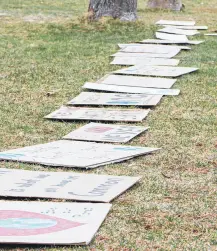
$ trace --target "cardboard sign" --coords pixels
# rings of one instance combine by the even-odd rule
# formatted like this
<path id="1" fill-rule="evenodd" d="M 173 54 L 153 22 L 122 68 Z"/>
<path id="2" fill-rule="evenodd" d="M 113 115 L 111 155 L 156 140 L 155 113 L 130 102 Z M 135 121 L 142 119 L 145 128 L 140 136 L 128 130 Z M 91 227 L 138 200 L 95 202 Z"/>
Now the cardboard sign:
<path id="1" fill-rule="evenodd" d="M 180 60 L 176 59 L 158 58 L 148 58 L 130 57 L 115 57 L 113 61 L 109 64 L 116 65 L 152 65 L 156 65 L 171 66 L 175 66 L 179 64 Z"/>
<path id="2" fill-rule="evenodd" d="M 146 53 L 163 54 L 168 54 L 173 52 L 177 54 L 182 50 L 179 48 L 168 45 L 154 45 L 146 44 L 148 45 L 138 46 L 131 46 L 125 47 L 119 51 L 122 51 L 120 52 L 133 53 Z"/>
<path id="3" fill-rule="evenodd" d="M 192 36 L 200 33 L 200 32 L 193 30 L 188 30 L 178 29 L 171 27 L 166 27 L 157 31 L 167 33 L 173 34 L 177 34 L 181 35 Z"/>
<path id="4" fill-rule="evenodd" d="M 183 67 L 179 67 L 161 66 L 146 66 L 136 65 L 138 66 L 134 66 L 119 70 L 115 71 L 114 73 L 118 74 L 133 75 L 140 75 L 151 76 L 170 77 L 176 77 L 193 72 L 198 70 L 198 68 Z"/>
<path id="5" fill-rule="evenodd" d="M 78 120 L 99 121 L 114 121 L 133 122 L 137 122 L 141 121 L 148 115 L 149 111 L 150 110 L 134 109 L 113 109 L 97 108 L 75 107 L 71 107 L 63 106 L 49 115 L 44 118 L 56 120 Z"/>
<path id="6" fill-rule="evenodd" d="M 130 46 L 144 46 L 144 44 L 140 43 L 136 43 L 134 44 L 118 44 L 119 48 L 123 49 L 124 48 Z M 182 49 L 185 50 L 191 50 L 191 48 L 186 46 L 176 46 L 176 48 Z M 173 46 L 174 47 L 175 49 L 175 46 Z M 151 44 L 150 42 L 149 44 Z M 154 46 L 154 43 L 153 44 Z"/>
<path id="7" fill-rule="evenodd" d="M 155 23 L 158 25 L 166 25 L 181 26 L 194 26 L 196 22 L 194 21 L 182 21 L 166 20 L 159 20 L 159 21 Z"/>
<path id="8" fill-rule="evenodd" d="M 105 144 L 77 141 L 60 140 L 58 141 L 37 145 L 16 149 L 3 152 L 0 152 L 0 160 L 6 160 L 29 163 L 46 165 L 47 166 L 77 167 L 80 168 L 93 168 L 104 165 L 123 161 L 124 160 L 156 151 L 159 149 L 144 147 L 128 146 Z"/>
<path id="9" fill-rule="evenodd" d="M 167 89 L 172 87 L 175 83 L 178 80 L 176 79 L 163 78 L 145 77 L 134 76 L 116 75 L 106 75 L 106 76 L 99 80 L 97 83 L 110 85 L 125 86 L 133 87 L 148 88 L 163 88 Z"/>
<path id="10" fill-rule="evenodd" d="M 162 97 L 161 95 L 156 95 L 134 94 L 130 94 L 110 93 L 106 93 L 86 92 L 82 92 L 81 94 L 76 97 L 67 104 L 72 105 L 99 105 L 120 106 L 153 106 L 157 105 L 160 101 Z"/>
<path id="11" fill-rule="evenodd" d="M 93 83 L 88 83 L 88 82 L 82 87 L 84 88 L 94 90 L 107 91 L 114 92 L 114 91 L 122 93 L 137 93 L 153 95 L 179 95 L 180 91 L 181 90 L 175 89 L 166 89 L 148 88 L 131 87 L 127 86 L 119 86 L 103 84 Z"/>
<path id="12" fill-rule="evenodd" d="M 40 202 L 30 202 L 12 201 L 8 202 L 2 201 L 0 203 L 0 244 L 21 244 L 66 245 L 85 245 L 89 244 L 110 210 L 111 204 L 71 203 Z"/>
<path id="13" fill-rule="evenodd" d="M 164 27 L 168 27 L 173 28 L 187 30 L 206 30 L 209 28 L 206 26 L 176 26 L 168 25 L 164 25 Z"/>
<path id="14" fill-rule="evenodd" d="M 164 40 L 169 40 L 179 42 L 189 42 L 189 41 L 186 35 L 185 35 L 169 34 L 161 32 L 156 32 L 156 38 Z"/>
<path id="15" fill-rule="evenodd" d="M 78 129 L 73 131 L 64 137 L 64 139 L 79 140 L 89 141 L 102 142 L 110 142 L 125 143 L 129 141 L 133 138 L 140 134 L 148 129 L 147 127 L 123 125 L 103 124 L 99 123 L 90 123 Z"/>
<path id="16" fill-rule="evenodd" d="M 149 58 L 172 58 L 178 54 L 178 52 L 176 51 L 172 51 L 174 52 L 171 52 L 167 54 L 163 54 L 149 53 L 130 53 L 122 52 L 118 52 L 110 56 L 119 57 L 137 57 L 141 58 L 140 57 L 144 59 Z"/>
<path id="17" fill-rule="evenodd" d="M 69 172 L 55 172 L 33 171 L 0 168 L 0 196 L 4 197 L 29 198 L 63 199 L 80 201 L 109 202 L 131 187 L 140 180 L 140 177 L 117 176 L 101 175 L 88 174 Z"/>
<path id="18" fill-rule="evenodd" d="M 175 41 L 169 40 L 153 39 L 145 39 L 147 40 L 140 41 L 140 43 L 147 44 L 190 44 L 195 45 L 203 43 L 204 41 L 191 40 L 185 41 Z"/>
<path id="19" fill-rule="evenodd" d="M 207 34 L 203 34 L 206 36 L 217 36 L 217 33 L 209 33 Z"/>

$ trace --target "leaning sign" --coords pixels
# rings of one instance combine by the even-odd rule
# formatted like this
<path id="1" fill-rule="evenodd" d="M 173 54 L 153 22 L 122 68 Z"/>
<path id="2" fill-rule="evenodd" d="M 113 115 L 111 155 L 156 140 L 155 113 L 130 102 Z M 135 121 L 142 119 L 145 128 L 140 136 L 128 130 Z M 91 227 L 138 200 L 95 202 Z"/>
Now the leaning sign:
<path id="1" fill-rule="evenodd" d="M 49 119 L 58 120 L 78 120 L 99 121 L 116 121 L 135 122 L 141 121 L 148 115 L 149 111 L 150 110 L 134 109 L 114 109 L 96 108 L 76 107 L 72 107 L 62 106 L 62 107 L 45 117 L 45 118 Z"/>
<path id="2" fill-rule="evenodd" d="M 27 244 L 60 245 L 87 245 L 89 244 L 107 215 L 112 205 L 105 203 L 99 203 L 95 204 L 91 203 L 66 203 L 44 202 L 28 202 L 12 201 L 8 202 L 2 201 L 0 204 L 0 244 Z"/>
<path id="3" fill-rule="evenodd" d="M 110 124 L 94 123 L 90 123 L 86 125 L 73 131 L 64 137 L 64 139 L 79 140 L 89 141 L 102 142 L 110 142 L 125 143 L 129 141 L 149 128 L 145 127 L 137 126 Z"/>
<path id="4" fill-rule="evenodd" d="M 69 172 L 55 172 L 33 171 L 1 168 L 0 171 L 0 196 L 4 197 L 37 198 L 62 199 L 66 199 L 80 201 L 109 202 L 124 192 L 140 180 L 140 177 L 117 176 L 101 175 L 88 174 Z"/>
<path id="5" fill-rule="evenodd" d="M 29 163 L 46 165 L 47 166 L 77 167 L 78 168 L 93 168 L 104 165 L 119 162 L 138 156 L 150 153 L 155 151 L 159 149 L 154 148 L 144 147 L 128 146 L 105 144 L 77 141 L 60 140 L 58 141 L 16 149 L 3 152 L 0 152 L 0 160 L 6 160 Z"/>
<path id="6" fill-rule="evenodd" d="M 135 94 L 129 94 L 111 93 L 83 92 L 80 94 L 68 103 L 70 105 L 97 105 L 128 106 L 153 106 L 157 105 L 160 101 L 162 97 L 162 95 L 155 95 Z"/>

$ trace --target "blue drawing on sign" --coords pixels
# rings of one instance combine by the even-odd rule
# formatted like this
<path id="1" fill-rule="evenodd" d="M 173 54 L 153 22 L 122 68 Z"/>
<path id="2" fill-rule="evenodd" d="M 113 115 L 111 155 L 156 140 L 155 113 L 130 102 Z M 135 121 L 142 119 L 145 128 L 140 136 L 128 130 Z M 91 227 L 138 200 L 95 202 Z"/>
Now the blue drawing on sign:
<path id="1" fill-rule="evenodd" d="M 3 157 L 9 157 L 10 158 L 19 157 L 26 156 L 24 154 L 20 154 L 6 153 L 0 153 L 0 158 Z"/>
<path id="2" fill-rule="evenodd" d="M 6 219 L 0 220 L 0 227 L 4 228 L 17 229 L 38 229 L 52 227 L 56 225 L 58 223 L 54 220 L 47 219 L 33 218 L 8 218 L 10 219 Z"/>
<path id="3" fill-rule="evenodd" d="M 138 102 L 134 101 L 110 101 L 105 103 L 110 104 L 114 104 L 127 105 L 131 105 L 138 104 Z"/>

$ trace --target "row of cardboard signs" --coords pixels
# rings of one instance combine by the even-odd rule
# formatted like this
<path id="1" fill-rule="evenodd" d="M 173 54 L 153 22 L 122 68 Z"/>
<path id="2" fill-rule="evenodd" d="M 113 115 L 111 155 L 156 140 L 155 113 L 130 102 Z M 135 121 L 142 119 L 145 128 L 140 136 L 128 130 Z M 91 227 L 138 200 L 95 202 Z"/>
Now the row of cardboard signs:
<path id="1" fill-rule="evenodd" d="M 141 179 L 141 177 L 134 177 L 86 174 L 71 172 L 55 172 L 33 171 L 1 168 L 0 173 L 0 195 L 4 198 L 8 197 L 23 198 L 42 198 L 72 200 L 83 203 L 33 202 L 0 202 L 0 243 L 39 244 L 50 244 L 85 245 L 89 244 L 111 208 L 111 201 L 131 187 Z M 183 49 L 188 50 L 187 46 L 168 46 L 154 44 L 174 44 L 178 41 L 166 37 L 170 40 L 146 40 L 142 42 L 147 45 L 119 45 L 121 51 L 115 54 L 115 58 L 112 64 L 127 65 L 132 66 L 115 72 L 94 83 L 85 83 L 84 89 L 106 91 L 112 93 L 92 92 L 83 92 L 72 100 L 66 105 L 46 116 L 47 119 L 70 120 L 109 121 L 135 122 L 143 120 L 149 113 L 150 109 L 125 109 L 82 107 L 87 105 L 96 106 L 132 106 L 149 107 L 157 105 L 160 101 L 163 95 L 178 95 L 180 90 L 170 89 L 177 80 L 163 77 L 175 77 L 195 71 L 198 68 L 176 67 L 180 60 L 170 59 Z M 77 129 L 65 136 L 61 140 L 48 143 L 0 152 L 0 159 L 45 165 L 47 166 L 72 167 L 87 169 L 122 161 L 157 151 L 158 148 L 143 147 L 109 144 L 104 143 L 126 143 L 149 128 L 142 126 L 123 125 L 96 123 L 90 123 Z M 171 26 L 165 27 L 164 32 L 172 31 L 177 35 L 177 31 L 181 26 L 185 32 L 181 31 L 181 36 L 197 33 L 193 22 L 162 21 L 158 23 Z M 180 44 L 198 44 L 202 41 L 180 41 Z M 197 27 L 198 30 L 206 27 Z M 177 25 L 182 25 L 177 29 Z"/>

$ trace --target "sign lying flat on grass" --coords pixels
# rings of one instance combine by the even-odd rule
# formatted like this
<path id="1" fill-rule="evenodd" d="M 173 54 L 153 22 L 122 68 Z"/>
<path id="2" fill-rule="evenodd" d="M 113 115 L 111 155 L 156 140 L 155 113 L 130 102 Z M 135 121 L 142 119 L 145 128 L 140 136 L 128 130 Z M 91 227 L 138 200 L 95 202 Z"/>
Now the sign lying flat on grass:
<path id="1" fill-rule="evenodd" d="M 157 105 L 160 101 L 162 97 L 161 95 L 156 95 L 134 94 L 130 94 L 110 93 L 104 93 L 86 92 L 82 92 L 81 94 L 76 97 L 67 104 L 72 105 L 108 105 L 113 106 L 117 105 L 122 106 L 153 106 Z"/>
<path id="2" fill-rule="evenodd" d="M 137 93 L 155 95 L 179 95 L 180 91 L 181 90 L 175 89 L 166 89 L 148 88 L 131 87 L 127 86 L 119 86 L 103 84 L 95 83 L 84 83 L 86 84 L 82 87 L 84 88 L 93 90 L 108 91 L 112 92 L 129 93 Z"/>
<path id="3" fill-rule="evenodd" d="M 163 54 L 175 53 L 178 54 L 181 50 L 181 49 L 174 46 L 175 47 L 168 45 L 155 45 L 145 44 L 147 45 L 139 46 L 133 46 L 123 47 L 125 48 L 121 49 L 121 52 L 132 53 L 146 53 Z"/>
<path id="4" fill-rule="evenodd" d="M 133 87 L 148 88 L 166 88 L 166 89 L 170 88 L 174 85 L 177 80 L 177 79 L 162 78 L 146 77 L 131 76 L 119 75 L 106 75 L 106 76 L 98 81 L 96 82 L 98 83 L 110 85 L 125 86 Z"/>
<path id="5" fill-rule="evenodd" d="M 206 36 L 217 36 L 217 33 L 209 33 L 207 34 L 203 34 Z"/>
<path id="6" fill-rule="evenodd" d="M 118 52 L 110 56 L 117 57 L 137 57 L 145 59 L 150 58 L 172 58 L 178 54 L 178 53 L 173 51 L 173 52 L 167 54 L 163 54 L 149 53 L 130 53 L 122 52 Z"/>
<path id="7" fill-rule="evenodd" d="M 140 134 L 148 129 L 147 127 L 136 126 L 124 125 L 100 124 L 102 123 L 90 123 L 78 129 L 73 131 L 64 137 L 64 139 L 81 140 L 87 141 L 106 142 L 110 142 L 125 143 L 129 141 L 133 138 Z"/>
<path id="8" fill-rule="evenodd" d="M 145 39 L 147 40 L 140 41 L 140 43 L 149 44 L 190 44 L 195 45 L 203 43 L 204 41 L 191 40 L 185 41 L 175 41 L 169 40 L 153 39 Z"/>
<path id="9" fill-rule="evenodd" d="M 130 57 L 115 57 L 111 64 L 116 65 L 139 65 L 137 64 L 144 65 L 160 65 L 167 66 L 165 65 L 171 66 L 175 66 L 179 64 L 180 60 L 176 59 L 158 58 L 148 58 Z"/>
<path id="10" fill-rule="evenodd" d="M 140 43 L 136 43 L 134 44 L 118 44 L 119 48 L 123 49 L 124 48 L 130 46 L 143 46 L 145 45 Z M 175 48 L 177 48 L 185 50 L 191 50 L 191 48 L 186 46 L 175 46 L 177 47 L 173 46 Z M 151 44 L 150 42 L 149 44 Z M 153 45 L 155 45 L 154 43 Z"/>
<path id="11" fill-rule="evenodd" d="M 179 67 L 161 66 L 148 66 L 136 65 L 138 66 L 134 66 L 119 70 L 115 71 L 114 73 L 118 74 L 133 75 L 140 75 L 151 76 L 172 77 L 176 77 L 193 72 L 199 69 L 197 68 L 183 67 Z"/>
<path id="12" fill-rule="evenodd" d="M 164 40 L 169 40 L 179 42 L 187 42 L 189 41 L 186 35 L 185 35 L 169 34 L 160 32 L 156 32 L 156 38 Z"/>
<path id="13" fill-rule="evenodd" d="M 138 156 L 150 153 L 159 149 L 154 148 L 130 146 L 114 145 L 89 142 L 75 141 L 62 140 L 58 141 L 37 145 L 16 149 L 3 152 L 0 152 L 0 160 L 7 160 L 37 164 L 49 166 L 75 167 L 82 168 L 93 168 L 104 165 L 123 161 L 124 160 Z"/>
<path id="14" fill-rule="evenodd" d="M 34 198 L 62 199 L 66 199 L 80 201 L 109 202 L 131 187 L 140 180 L 140 177 L 117 176 L 101 175 L 88 174 L 69 172 L 53 172 L 31 171 L 12 169 L 8 169 L 0 168 L 0 196 L 7 197 Z"/>
<path id="15" fill-rule="evenodd" d="M 133 122 L 137 122 L 141 121 L 148 115 L 149 111 L 150 110 L 138 109 L 111 109 L 97 108 L 75 107 L 73 107 L 63 106 L 49 115 L 44 118 L 58 120 L 78 120 L 99 121 L 114 121 Z"/>
<path id="16" fill-rule="evenodd" d="M 8 202 L 2 201 L 0 204 L 0 244 L 32 244 L 65 245 L 87 245 L 89 244 L 110 210 L 111 205 L 106 203 L 102 204 L 98 203 L 97 204 L 89 203 L 66 203 L 44 202 L 28 202 L 12 201 Z"/>
<path id="17" fill-rule="evenodd" d="M 176 26 L 168 25 L 164 25 L 164 27 L 176 28 L 177 29 L 192 30 L 206 30 L 209 28 L 206 26 Z"/>
<path id="18" fill-rule="evenodd" d="M 200 33 L 200 32 L 193 30 L 189 30 L 179 29 L 171 27 L 166 27 L 157 31 L 167 33 L 173 34 L 177 34 L 181 35 L 192 36 Z"/>
<path id="19" fill-rule="evenodd" d="M 182 21 L 166 20 L 159 20 L 159 21 L 155 23 L 158 25 L 167 25 L 182 26 L 194 26 L 196 22 L 194 21 Z"/>

